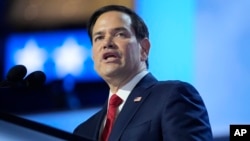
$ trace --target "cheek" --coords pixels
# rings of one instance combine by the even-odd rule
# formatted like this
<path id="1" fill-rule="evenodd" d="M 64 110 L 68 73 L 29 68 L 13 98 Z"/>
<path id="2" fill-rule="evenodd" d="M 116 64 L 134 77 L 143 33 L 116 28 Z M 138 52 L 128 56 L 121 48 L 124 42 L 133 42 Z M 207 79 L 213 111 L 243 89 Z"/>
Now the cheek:
<path id="1" fill-rule="evenodd" d="M 92 59 L 94 62 L 95 64 L 97 62 L 98 58 L 98 53 L 96 49 L 92 49 Z"/>
<path id="2" fill-rule="evenodd" d="M 129 59 L 129 61 L 133 62 L 131 63 L 137 62 L 138 59 L 139 61 L 140 55 L 141 57 L 139 50 L 137 48 L 139 47 L 135 46 L 132 46 L 128 47 L 126 51 L 125 51 L 127 59 Z"/>

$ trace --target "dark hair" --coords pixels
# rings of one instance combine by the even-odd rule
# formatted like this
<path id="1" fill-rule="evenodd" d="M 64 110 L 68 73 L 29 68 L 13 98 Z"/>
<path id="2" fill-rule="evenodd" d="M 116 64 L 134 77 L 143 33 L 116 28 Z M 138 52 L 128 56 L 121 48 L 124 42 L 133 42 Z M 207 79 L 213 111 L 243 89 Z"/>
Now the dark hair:
<path id="1" fill-rule="evenodd" d="M 135 12 L 128 8 L 124 6 L 118 5 L 109 5 L 101 8 L 94 12 L 92 16 L 90 18 L 87 26 L 88 34 L 90 38 L 90 39 L 92 43 L 92 36 L 93 28 L 98 18 L 104 13 L 111 11 L 116 11 L 124 13 L 130 16 L 132 23 L 131 25 L 135 33 L 136 39 L 139 41 L 145 38 L 149 38 L 149 34 L 148 29 L 146 25 L 142 19 L 142 18 L 138 16 Z M 148 60 L 146 60 L 146 65 L 148 69 Z"/>

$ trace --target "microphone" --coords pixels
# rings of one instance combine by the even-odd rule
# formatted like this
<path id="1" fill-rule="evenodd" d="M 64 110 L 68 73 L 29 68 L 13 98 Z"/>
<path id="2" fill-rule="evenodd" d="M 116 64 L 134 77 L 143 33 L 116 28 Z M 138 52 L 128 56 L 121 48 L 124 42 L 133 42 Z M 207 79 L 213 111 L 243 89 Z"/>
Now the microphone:
<path id="1" fill-rule="evenodd" d="M 31 88 L 29 89 L 41 88 L 44 84 L 46 80 L 46 76 L 44 72 L 40 71 L 35 71 L 31 73 L 25 78 L 24 78 L 27 73 L 27 70 L 25 66 L 23 65 L 16 65 L 9 70 L 7 74 L 7 79 L 1 82 L 0 83 L 0 88 Z"/>
<path id="2" fill-rule="evenodd" d="M 43 86 L 46 80 L 46 76 L 44 72 L 40 71 L 35 71 L 31 73 L 24 79 L 24 80 L 26 84 L 27 87 L 30 88 L 39 88 Z"/>
<path id="3" fill-rule="evenodd" d="M 23 85 L 21 83 L 27 72 L 27 70 L 25 66 L 23 65 L 17 65 L 13 67 L 8 71 L 7 75 L 6 80 L 5 80 L 1 82 L 0 83 L 0 88 L 6 88 L 15 87 L 19 87 L 19 85 Z"/>
<path id="4" fill-rule="evenodd" d="M 12 67 L 7 74 L 7 80 L 10 81 L 15 82 L 19 81 L 23 79 L 27 72 L 27 70 L 25 66 L 23 65 L 17 65 L 13 67 Z"/>

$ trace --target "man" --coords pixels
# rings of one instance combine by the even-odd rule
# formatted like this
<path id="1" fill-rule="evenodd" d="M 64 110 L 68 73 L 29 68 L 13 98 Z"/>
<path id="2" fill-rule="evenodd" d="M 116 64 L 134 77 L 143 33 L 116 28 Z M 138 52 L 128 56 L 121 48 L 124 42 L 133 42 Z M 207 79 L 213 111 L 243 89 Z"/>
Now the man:
<path id="1" fill-rule="evenodd" d="M 109 116 L 107 113 L 109 106 L 107 101 L 103 108 L 89 119 L 78 126 L 74 131 L 75 134 L 97 141 L 102 141 L 106 140 L 113 141 L 199 141 L 212 141 L 212 134 L 207 111 L 202 99 L 194 87 L 187 83 L 179 81 L 157 81 L 152 74 L 148 72 L 148 56 L 150 48 L 149 34 L 147 27 L 141 18 L 135 13 L 126 7 L 115 5 L 109 5 L 101 8 L 94 13 L 90 19 L 88 27 L 88 32 L 92 42 L 92 47 L 94 66 L 99 75 L 103 78 L 110 88 L 109 99 L 114 95 L 118 95 L 122 99 L 117 111 L 115 120 L 110 129 L 111 131 L 105 139 L 104 134 L 106 134 L 106 124 L 110 124 Z"/>

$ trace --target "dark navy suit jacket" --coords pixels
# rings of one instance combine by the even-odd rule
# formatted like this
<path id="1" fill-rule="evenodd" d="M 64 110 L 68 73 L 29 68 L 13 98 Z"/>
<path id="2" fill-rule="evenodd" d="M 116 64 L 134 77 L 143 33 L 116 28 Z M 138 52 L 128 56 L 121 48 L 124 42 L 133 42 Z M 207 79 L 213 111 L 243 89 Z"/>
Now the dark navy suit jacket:
<path id="1" fill-rule="evenodd" d="M 187 83 L 179 81 L 158 81 L 149 73 L 138 83 L 132 91 L 117 118 L 109 138 L 109 141 L 212 141 L 213 139 L 207 111 L 201 97 L 194 87 Z M 97 141 L 99 136 L 99 131 L 107 109 L 107 102 L 102 109 L 86 121 L 81 124 L 74 130 L 74 134 L 76 134 L 92 140 Z M 141 101 L 134 102 L 135 97 L 142 97 Z"/>

